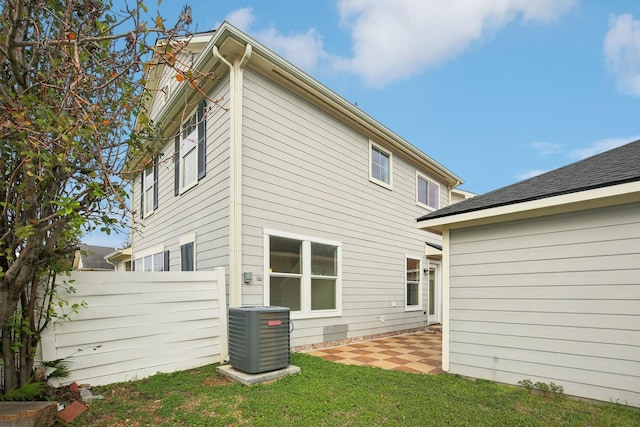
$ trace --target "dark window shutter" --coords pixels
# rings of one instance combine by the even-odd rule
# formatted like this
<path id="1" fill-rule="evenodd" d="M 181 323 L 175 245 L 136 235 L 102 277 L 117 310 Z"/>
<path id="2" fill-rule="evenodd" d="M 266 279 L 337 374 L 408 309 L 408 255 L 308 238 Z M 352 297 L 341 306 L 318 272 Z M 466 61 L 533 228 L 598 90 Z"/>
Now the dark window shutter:
<path id="1" fill-rule="evenodd" d="M 174 168 L 175 172 L 174 179 L 174 196 L 178 196 L 180 192 L 180 159 L 180 132 L 175 138 L 174 147 Z"/>
<path id="2" fill-rule="evenodd" d="M 169 251 L 167 250 L 165 251 L 164 252 L 164 262 L 163 271 L 169 271 Z"/>
<path id="3" fill-rule="evenodd" d="M 154 161 L 154 167 L 153 165 L 154 171 L 154 182 L 153 187 L 154 201 L 153 206 L 154 204 L 154 210 L 158 208 L 159 191 L 159 187 L 158 183 L 159 179 L 159 164 L 158 166 L 159 161 L 159 157 L 156 157 Z"/>
<path id="4" fill-rule="evenodd" d="M 199 104 L 197 111 L 198 135 L 197 159 L 198 171 L 198 181 L 206 176 L 206 122 L 205 111 L 206 101 L 204 101 Z"/>
<path id="5" fill-rule="evenodd" d="M 144 176 L 145 174 L 144 169 L 141 174 L 141 185 L 140 190 L 141 188 L 140 195 L 140 218 L 143 219 L 144 217 Z"/>

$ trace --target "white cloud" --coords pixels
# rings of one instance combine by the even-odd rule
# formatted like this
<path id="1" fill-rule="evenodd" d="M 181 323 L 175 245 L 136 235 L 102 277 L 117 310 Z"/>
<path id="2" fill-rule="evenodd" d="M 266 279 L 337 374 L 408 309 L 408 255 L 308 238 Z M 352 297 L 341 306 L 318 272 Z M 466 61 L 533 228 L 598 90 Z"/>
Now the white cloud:
<path id="1" fill-rule="evenodd" d="M 561 153 L 563 152 L 562 146 L 558 144 L 553 143 L 541 142 L 537 142 L 530 145 L 537 152 L 542 155 L 546 156 Z"/>
<path id="2" fill-rule="evenodd" d="M 303 33 L 294 33 L 283 35 L 272 25 L 266 28 L 258 30 L 253 30 L 252 25 L 256 19 L 252 8 L 248 7 L 232 11 L 225 19 L 231 24 L 248 33 L 266 46 L 297 66 L 308 72 L 316 69 L 322 59 L 328 57 L 328 54 L 324 51 L 321 37 L 316 30 L 312 28 Z"/>
<path id="3" fill-rule="evenodd" d="M 312 28 L 303 33 L 294 33 L 287 35 L 280 34 L 276 28 L 272 26 L 266 29 L 253 33 L 254 37 L 271 49 L 277 52 L 288 60 L 306 71 L 310 71 L 316 69 L 320 61 L 327 56 L 323 48 L 322 39 L 316 30 Z"/>
<path id="4" fill-rule="evenodd" d="M 611 15 L 609 22 L 609 29 L 604 41 L 604 55 L 607 66 L 616 79 L 618 88 L 622 92 L 634 96 L 640 96 L 640 20 L 633 19 L 633 16 L 629 14 L 619 15 Z"/>
<path id="5" fill-rule="evenodd" d="M 369 86 L 382 86 L 390 82 L 413 75 L 428 67 L 448 60 L 460 54 L 473 42 L 479 40 L 488 33 L 495 32 L 519 16 L 523 21 L 547 22 L 555 20 L 574 6 L 577 0 L 383 0 L 336 0 L 342 25 L 351 33 L 353 58 L 340 58 L 330 55 L 324 50 L 321 35 L 313 28 L 303 32 L 283 34 L 273 25 L 256 31 L 251 28 L 255 20 L 253 8 L 244 8 L 233 11 L 226 18 L 230 23 L 251 34 L 258 40 L 296 65 L 308 71 L 315 71 L 323 63 L 331 62 L 331 66 L 340 72 L 348 72 L 361 76 Z"/>
<path id="6" fill-rule="evenodd" d="M 534 177 L 542 174 L 548 172 L 548 170 L 534 169 L 533 169 L 518 175 L 517 177 L 518 181 L 520 181 Z"/>
<path id="7" fill-rule="evenodd" d="M 576 0 L 428 0 L 339 0 L 338 8 L 342 24 L 351 31 L 353 58 L 337 60 L 337 66 L 362 76 L 369 85 L 378 86 L 412 75 L 427 67 L 449 60 L 462 52 L 473 42 L 480 39 L 487 33 L 498 30 L 520 15 L 524 21 L 552 21 L 566 12 L 576 4 Z"/>
<path id="8" fill-rule="evenodd" d="M 227 21 L 236 27 L 243 31 L 248 31 L 248 30 L 255 19 L 252 8 L 247 7 L 230 12 L 225 19 Z"/>
<path id="9" fill-rule="evenodd" d="M 583 148 L 572 150 L 569 155 L 576 160 L 580 160 L 620 146 L 631 142 L 640 139 L 640 136 L 631 136 L 633 137 L 621 138 L 610 138 L 598 140 Z"/>

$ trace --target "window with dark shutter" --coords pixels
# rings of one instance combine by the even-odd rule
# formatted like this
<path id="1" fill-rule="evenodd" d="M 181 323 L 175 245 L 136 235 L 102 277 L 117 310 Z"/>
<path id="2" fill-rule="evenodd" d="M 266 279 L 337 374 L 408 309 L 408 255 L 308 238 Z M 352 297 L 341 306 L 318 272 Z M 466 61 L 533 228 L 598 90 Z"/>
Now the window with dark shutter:
<path id="1" fill-rule="evenodd" d="M 155 211 L 158 207 L 159 199 L 159 187 L 158 183 L 159 177 L 159 156 L 154 159 L 153 171 L 154 170 L 153 176 L 154 180 L 153 185 L 153 198 L 154 196 L 153 204 L 153 208 Z"/>
<path id="2" fill-rule="evenodd" d="M 164 252 L 164 258 L 163 263 L 164 263 L 163 267 L 163 271 L 169 271 L 169 251 L 167 250 L 165 251 Z"/>
<path id="3" fill-rule="evenodd" d="M 142 172 L 141 179 L 141 189 L 140 216 L 143 218 L 151 213 L 158 208 L 159 192 L 159 187 L 158 183 L 159 175 L 159 169 L 158 165 L 159 159 L 155 157 L 153 163 Z"/>
<path id="4" fill-rule="evenodd" d="M 206 102 L 202 101 L 198 106 L 195 112 L 182 124 L 174 143 L 174 195 L 178 195 L 196 185 L 200 180 L 206 176 Z"/>
<path id="5" fill-rule="evenodd" d="M 144 201 L 145 203 L 144 196 L 144 182 L 145 172 L 143 171 L 140 176 L 141 187 L 140 188 L 140 218 L 143 219 L 144 217 L 144 205 L 145 207 Z"/>
<path id="6" fill-rule="evenodd" d="M 206 176 L 206 116 L 205 118 L 206 101 L 202 101 L 199 105 L 197 111 L 198 135 L 198 151 L 197 155 L 198 175 L 198 181 Z"/>
<path id="7" fill-rule="evenodd" d="M 181 161 L 180 152 L 180 141 L 181 143 L 180 135 L 176 135 L 174 143 L 174 166 L 175 170 L 174 179 L 174 196 L 178 196 L 180 192 L 180 159 Z"/>

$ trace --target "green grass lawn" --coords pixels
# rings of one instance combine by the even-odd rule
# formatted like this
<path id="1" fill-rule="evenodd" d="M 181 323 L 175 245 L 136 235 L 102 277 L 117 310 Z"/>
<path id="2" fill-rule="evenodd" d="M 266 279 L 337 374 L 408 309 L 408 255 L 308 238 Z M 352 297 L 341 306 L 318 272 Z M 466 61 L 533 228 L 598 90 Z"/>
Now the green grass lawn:
<path id="1" fill-rule="evenodd" d="M 301 367 L 302 372 L 268 384 L 245 386 L 231 381 L 219 375 L 215 365 L 171 374 L 161 374 L 139 381 L 94 388 L 93 395 L 101 394 L 106 398 L 92 402 L 86 412 L 71 425 L 102 426 L 393 426 L 427 426 L 431 425 L 478 426 L 640 426 L 640 411 L 619 405 L 596 404 L 560 396 L 545 397 L 530 394 L 524 389 L 445 374 L 433 376 L 338 364 L 304 354 L 292 354 L 292 364 Z"/>

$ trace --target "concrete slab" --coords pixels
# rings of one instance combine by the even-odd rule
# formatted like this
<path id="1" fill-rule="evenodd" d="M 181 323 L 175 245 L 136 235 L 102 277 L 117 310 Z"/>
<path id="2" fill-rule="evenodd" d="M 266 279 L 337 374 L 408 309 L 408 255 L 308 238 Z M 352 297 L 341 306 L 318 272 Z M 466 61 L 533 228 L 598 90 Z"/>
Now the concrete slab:
<path id="1" fill-rule="evenodd" d="M 245 385 L 251 385 L 279 379 L 285 376 L 301 372 L 301 370 L 298 366 L 290 365 L 285 368 L 273 371 L 255 374 L 250 374 L 237 370 L 229 365 L 224 365 L 217 368 L 217 371 L 223 375 L 228 377 Z"/>
<path id="2" fill-rule="evenodd" d="M 48 401 L 36 401 L 32 402 L 0 402 L 0 427 L 48 427 L 54 424 L 57 412 L 57 403 Z"/>

